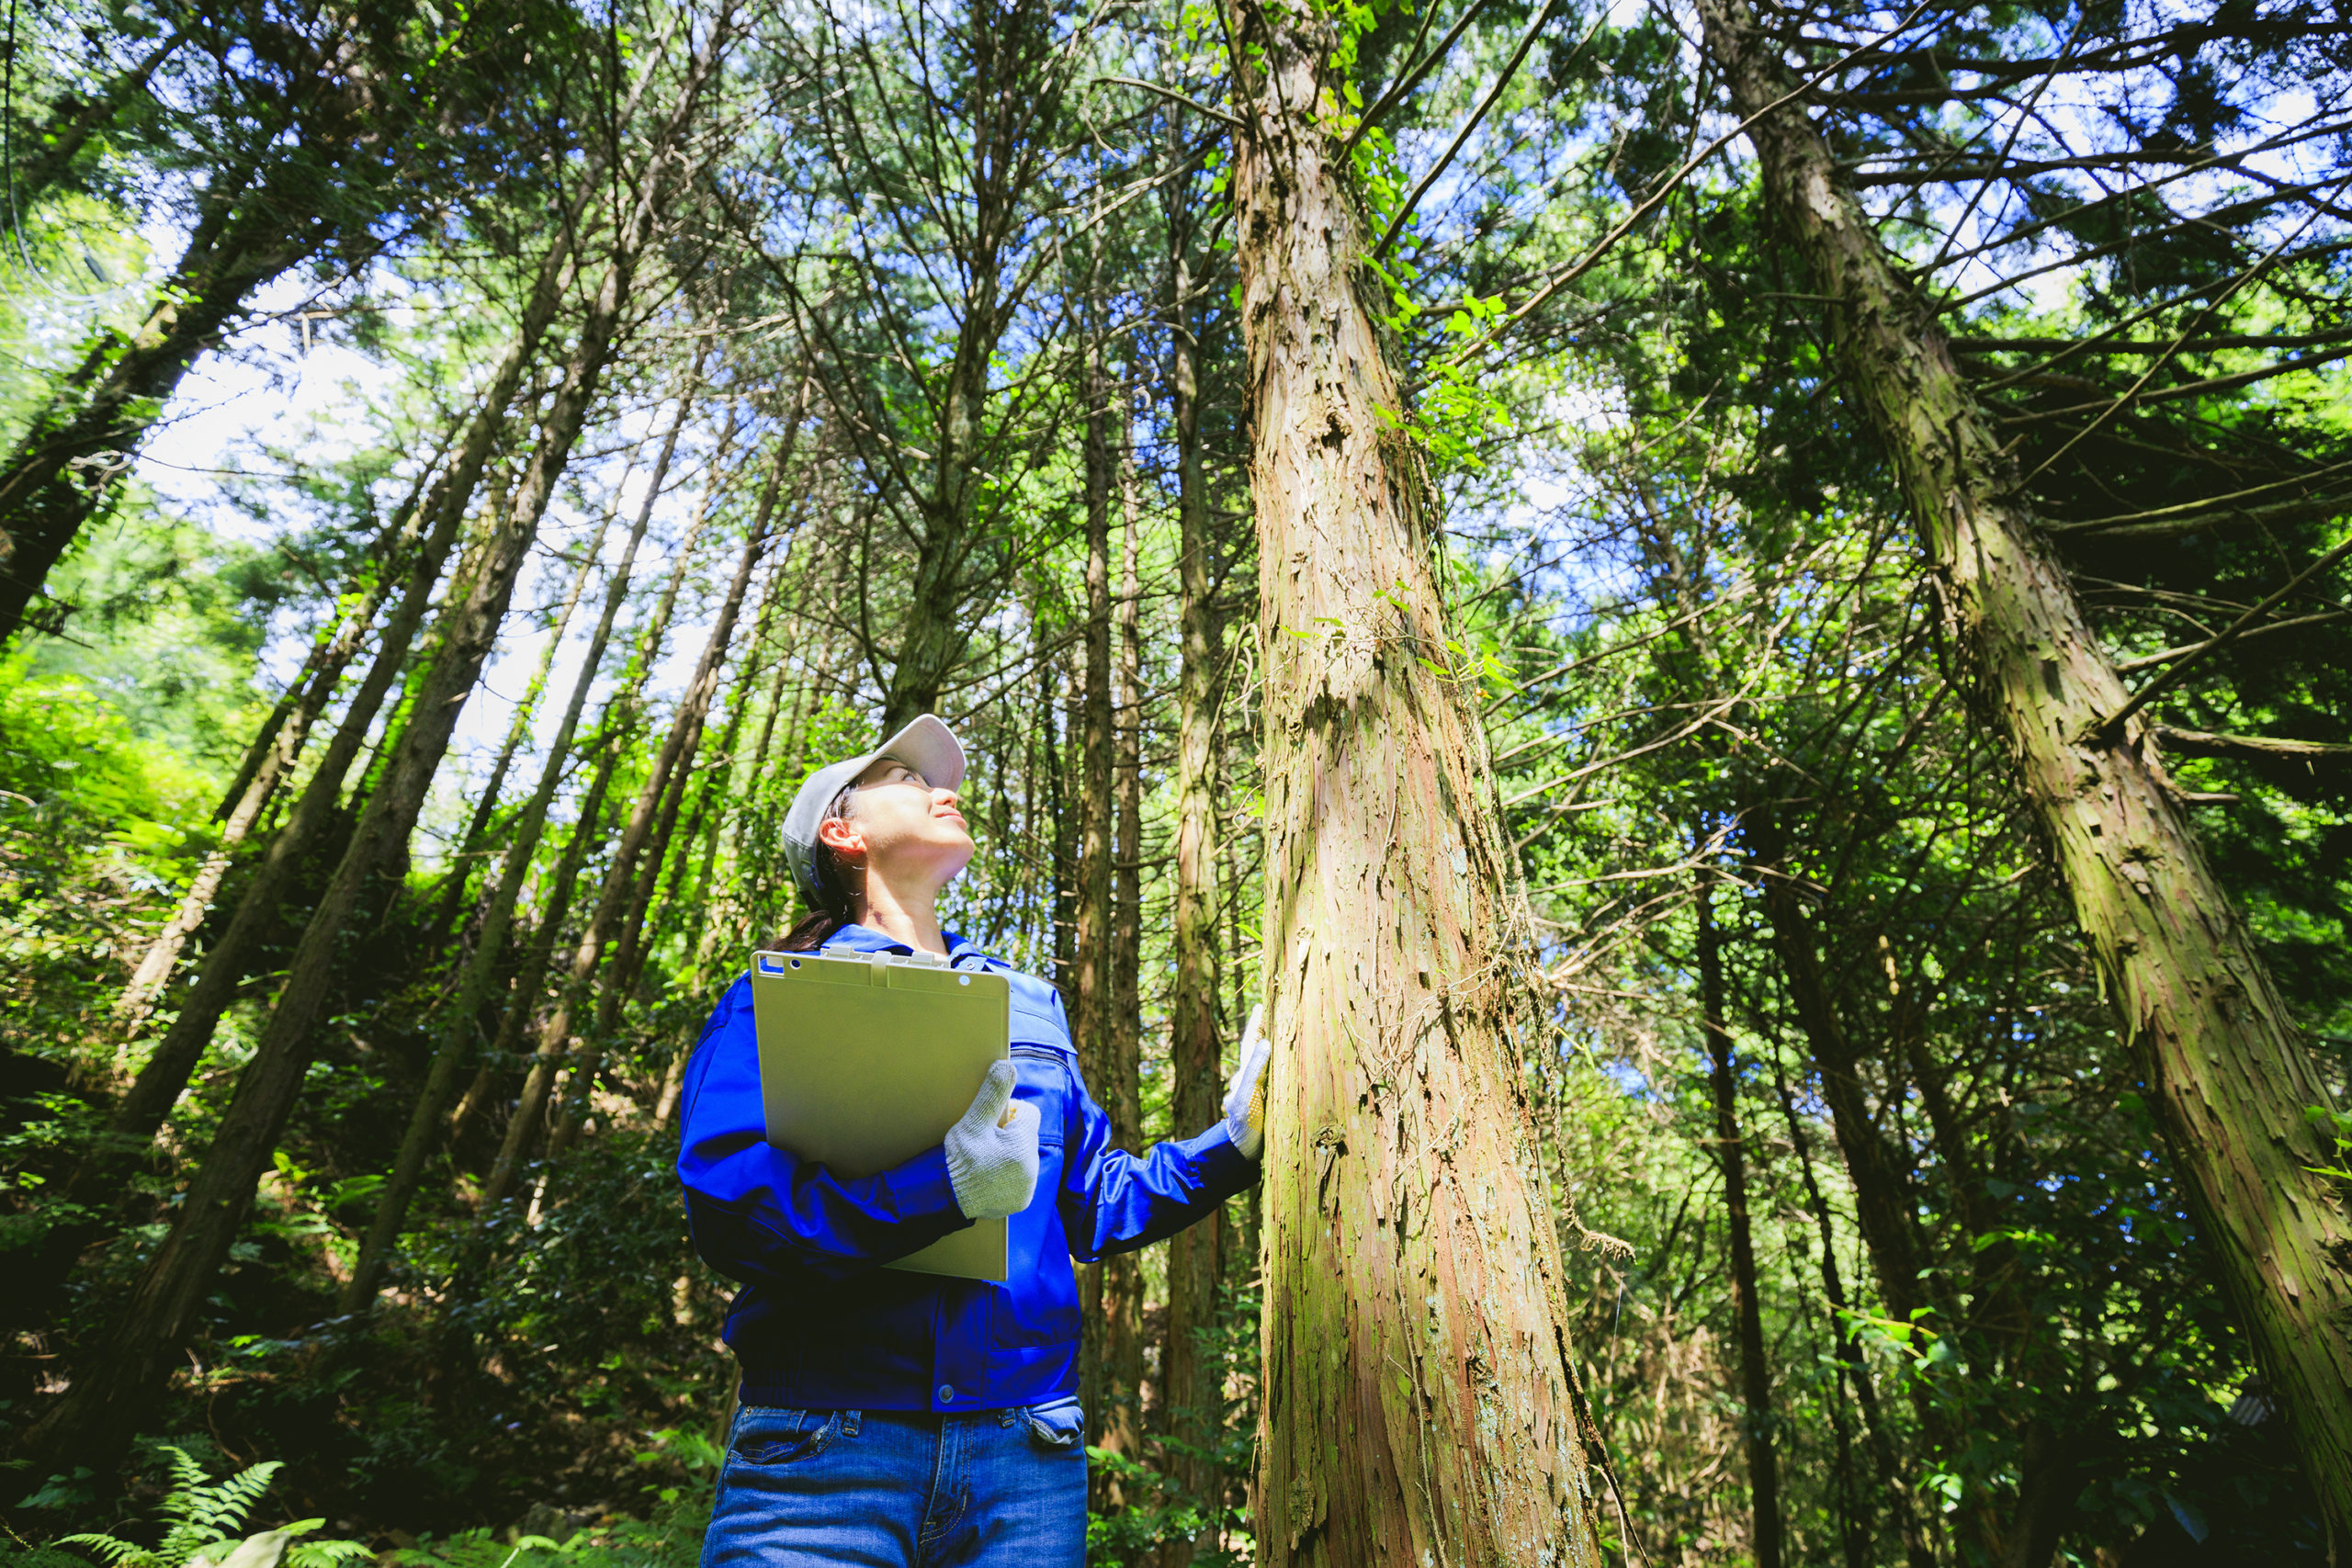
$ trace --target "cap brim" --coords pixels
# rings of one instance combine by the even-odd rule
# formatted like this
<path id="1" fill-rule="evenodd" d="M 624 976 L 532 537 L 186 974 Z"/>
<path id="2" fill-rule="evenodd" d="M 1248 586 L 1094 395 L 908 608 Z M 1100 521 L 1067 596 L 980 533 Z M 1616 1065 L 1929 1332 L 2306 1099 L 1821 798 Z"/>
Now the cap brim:
<path id="1" fill-rule="evenodd" d="M 886 756 L 903 761 L 916 770 L 934 788 L 959 789 L 967 772 L 964 751 L 952 731 L 935 716 L 925 714 L 915 718 L 870 754 L 865 762 Z"/>

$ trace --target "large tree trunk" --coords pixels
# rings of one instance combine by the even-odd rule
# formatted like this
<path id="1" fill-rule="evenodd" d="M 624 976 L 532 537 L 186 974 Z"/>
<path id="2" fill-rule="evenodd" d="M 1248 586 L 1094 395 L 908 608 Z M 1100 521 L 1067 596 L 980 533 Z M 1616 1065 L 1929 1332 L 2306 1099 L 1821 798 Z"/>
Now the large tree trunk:
<path id="1" fill-rule="evenodd" d="M 549 499 L 589 412 L 618 332 L 638 258 L 650 239 L 666 182 L 658 152 L 632 213 L 615 238 L 613 254 L 512 504 L 489 538 L 462 595 L 445 612 L 411 718 L 389 750 L 383 782 L 370 795 L 349 844 L 311 917 L 254 1055 L 241 1074 L 217 1134 L 186 1195 L 179 1220 L 142 1277 L 124 1314 L 60 1404 L 27 1432 L 25 1448 L 47 1455 L 110 1458 L 124 1445 L 164 1380 L 242 1225 L 257 1178 L 275 1150 L 309 1066 L 313 1025 L 329 998 L 345 926 L 364 888 L 403 849 L 459 715 L 493 642 Z M 689 77 L 677 114 L 657 148 L 671 146 L 723 34 L 717 28 Z"/>
<path id="2" fill-rule="evenodd" d="M 1891 457 L 1915 518 L 1955 641 L 1973 663 L 1981 705 L 2014 761 L 2023 794 L 2051 847 L 2127 1042 L 2152 1092 L 2188 1207 L 2284 1409 L 2335 1535 L 2352 1533 L 2352 1273 L 2342 1265 L 2352 1237 L 2338 1183 L 2318 1171 L 2336 1164 L 2332 1141 L 2306 1113 L 2332 1100 L 2244 923 L 2208 863 L 2144 718 L 2109 725 L 2129 695 L 2025 503 L 1996 429 L 1962 378 L 1937 321 L 1888 257 L 1792 96 L 1796 86 L 1744 0 L 1700 0 L 1706 43 L 1746 117 L 1768 191 L 1822 292 L 1853 400 Z"/>
<path id="3" fill-rule="evenodd" d="M 1170 1066 L 1170 1110 L 1175 1134 L 1185 1136 L 1214 1122 L 1221 1111 L 1216 852 L 1216 707 L 1222 651 L 1209 559 L 1212 539 L 1200 445 L 1199 401 L 1188 245 L 1181 237 L 1172 249 L 1171 412 L 1174 428 L 1179 515 L 1180 666 L 1177 710 Z M 1216 1327 L 1225 1216 L 1220 1211 L 1169 1240 L 1167 1330 L 1162 1353 L 1162 1400 L 1175 1450 L 1170 1469 L 1188 1493 L 1203 1500 L 1213 1517 L 1221 1507 L 1218 1467 L 1207 1457 L 1223 1426 L 1223 1365 L 1203 1341 Z M 1170 1543 L 1161 1568 L 1188 1568 L 1194 1542 L 1186 1537 Z"/>
<path id="4" fill-rule="evenodd" d="M 1261 567 L 1267 861 L 1262 968 L 1272 1056 L 1265 1145 L 1261 1416 L 1256 1539 L 1261 1563 L 1521 1563 L 1599 1568 L 1599 1510 L 1579 1424 L 1557 1232 L 1514 1054 L 1514 1004 L 1532 947 L 1470 679 L 1450 668 L 1438 517 L 1419 457 L 1396 425 L 1406 400 L 1386 362 L 1352 172 L 1320 118 L 1334 39 L 1322 15 L 1236 0 L 1236 35 L 1258 62 L 1244 81 L 1233 171 Z"/>
<path id="5" fill-rule="evenodd" d="M 1714 1113 L 1716 1162 L 1722 1174 L 1730 1245 L 1732 1300 L 1739 1357 L 1743 1407 L 1743 1435 L 1752 1506 L 1751 1545 L 1757 1568 L 1780 1568 L 1783 1557 L 1774 1427 L 1746 1179 L 1744 1142 L 1738 1117 L 1736 1064 L 1724 1006 L 1721 933 L 1713 918 L 1710 886 L 1702 879 L 1695 889 L 1696 950 Z"/>

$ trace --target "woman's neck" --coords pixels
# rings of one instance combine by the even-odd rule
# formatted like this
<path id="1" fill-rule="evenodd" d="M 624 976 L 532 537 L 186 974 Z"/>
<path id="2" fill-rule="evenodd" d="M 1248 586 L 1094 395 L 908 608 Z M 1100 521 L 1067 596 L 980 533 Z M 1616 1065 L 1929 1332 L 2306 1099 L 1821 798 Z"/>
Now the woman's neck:
<path id="1" fill-rule="evenodd" d="M 900 894 L 880 879 L 869 877 L 865 896 L 855 902 L 854 922 L 882 933 L 915 950 L 946 957 L 948 951 L 938 922 L 934 891 L 928 896 Z"/>

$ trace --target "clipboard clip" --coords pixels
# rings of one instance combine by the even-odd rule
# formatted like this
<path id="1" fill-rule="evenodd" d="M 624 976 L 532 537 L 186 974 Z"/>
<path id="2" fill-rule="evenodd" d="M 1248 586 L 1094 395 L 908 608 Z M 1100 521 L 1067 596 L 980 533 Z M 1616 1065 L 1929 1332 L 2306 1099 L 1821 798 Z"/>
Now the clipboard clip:
<path id="1" fill-rule="evenodd" d="M 826 946 L 808 955 L 758 951 L 753 955 L 755 972 L 775 976 L 799 967 L 805 958 L 820 958 L 833 962 L 863 962 L 868 968 L 868 984 L 878 987 L 888 985 L 888 974 L 893 965 L 952 971 L 954 964 L 944 955 L 918 952 L 908 953 L 865 950 L 843 945 Z"/>

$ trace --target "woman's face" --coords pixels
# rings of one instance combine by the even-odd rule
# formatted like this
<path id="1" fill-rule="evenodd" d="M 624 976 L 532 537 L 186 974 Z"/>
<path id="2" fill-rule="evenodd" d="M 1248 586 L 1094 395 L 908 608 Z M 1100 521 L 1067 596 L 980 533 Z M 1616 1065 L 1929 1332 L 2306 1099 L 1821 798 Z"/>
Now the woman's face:
<path id="1" fill-rule="evenodd" d="M 865 865 L 867 874 L 910 892 L 926 886 L 934 891 L 954 879 L 969 861 L 975 847 L 952 790 L 933 787 L 909 765 L 886 757 L 872 764 L 856 781 L 846 818 L 828 821 L 820 828 L 820 837 Z"/>

